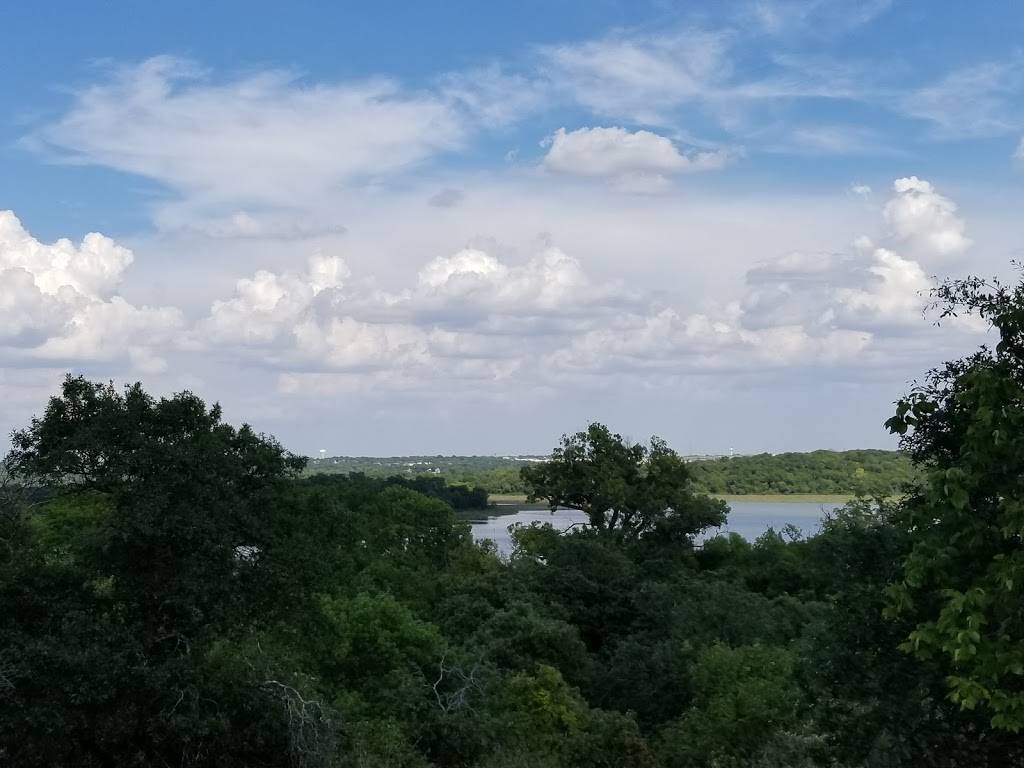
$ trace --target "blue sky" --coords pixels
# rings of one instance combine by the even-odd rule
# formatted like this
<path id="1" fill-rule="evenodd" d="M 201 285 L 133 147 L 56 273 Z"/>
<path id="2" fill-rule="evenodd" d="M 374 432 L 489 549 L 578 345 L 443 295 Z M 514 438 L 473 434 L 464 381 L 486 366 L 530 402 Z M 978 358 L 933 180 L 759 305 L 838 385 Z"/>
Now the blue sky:
<path id="1" fill-rule="evenodd" d="M 983 340 L 985 330 L 969 322 L 936 330 L 920 313 L 932 276 L 1006 272 L 1020 253 L 1019 222 L 1024 163 L 1024 9 L 948 2 L 773 0 L 725 3 L 661 2 L 513 3 L 71 3 L 7 8 L 0 37 L 0 212 L 0 363 L 0 428 L 23 423 L 68 369 L 117 380 L 141 379 L 157 392 L 192 388 L 301 451 L 361 453 L 536 451 L 593 418 L 640 438 L 658 432 L 685 451 L 776 450 L 889 444 L 879 425 L 891 402 L 920 371 Z"/>

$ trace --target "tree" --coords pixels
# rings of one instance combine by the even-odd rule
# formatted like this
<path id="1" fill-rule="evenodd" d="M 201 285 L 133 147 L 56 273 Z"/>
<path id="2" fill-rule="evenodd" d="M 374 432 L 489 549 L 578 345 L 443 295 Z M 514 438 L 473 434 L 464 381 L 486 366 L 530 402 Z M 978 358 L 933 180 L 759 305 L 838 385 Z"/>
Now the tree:
<path id="1" fill-rule="evenodd" d="M 659 530 L 678 540 L 687 540 L 691 535 L 724 522 L 726 508 L 725 503 L 694 492 L 691 476 L 684 461 L 659 438 L 652 438 L 649 446 L 629 444 L 602 424 L 594 423 L 584 432 L 562 436 L 561 445 L 552 452 L 549 461 L 521 468 L 521 476 L 528 488 L 529 501 L 544 500 L 553 508 L 562 507 L 579 510 L 587 515 L 590 527 L 599 535 L 626 540 L 635 540 Z"/>
<path id="2" fill-rule="evenodd" d="M 885 618 L 885 586 L 898 576 L 908 550 L 908 533 L 892 523 L 900 508 L 897 502 L 855 500 L 825 518 L 820 533 L 808 540 L 804 569 L 820 593 L 824 612 L 809 631 L 801 663 L 813 706 L 814 729 L 827 738 L 830 756 L 841 764 L 869 768 L 899 768 L 903 766 L 944 768 L 1021 765 L 1024 747 L 1014 734 L 992 731 L 983 712 L 963 710 L 948 699 L 944 658 L 919 659 L 898 649 L 914 626 L 913 617 Z"/>
<path id="3" fill-rule="evenodd" d="M 123 389 L 69 376 L 42 416 L 14 435 L 14 449 L 5 462 L 12 478 L 37 491 L 41 501 L 4 538 L 17 534 L 20 548 L 0 566 L 0 599 L 13 609 L 0 611 L 0 644 L 15 668 L 10 707 L 0 707 L 0 745 L 7 747 L 13 765 L 262 765 L 309 764 L 310 729 L 293 717 L 297 701 L 311 713 L 320 706 L 263 663 L 260 670 L 237 651 L 260 630 L 291 614 L 308 590 L 282 587 L 293 575 L 273 566 L 285 559 L 277 550 L 291 538 L 279 534 L 293 507 L 280 504 L 288 482 L 303 462 L 246 426 L 237 429 L 221 422 L 221 411 L 187 392 L 157 401 L 136 384 Z"/>
<path id="4" fill-rule="evenodd" d="M 305 460 L 287 453 L 275 440 L 255 433 L 247 424 L 237 429 L 222 422 L 219 404 L 208 409 L 201 399 L 188 392 L 157 400 L 145 393 L 139 383 L 119 389 L 68 375 L 59 397 L 51 398 L 42 417 L 13 435 L 14 448 L 7 458 L 10 473 L 25 482 L 50 488 L 57 498 L 90 496 L 106 509 L 77 553 L 79 560 L 113 582 L 121 598 L 131 603 L 145 626 L 145 643 L 179 645 L 196 633 L 258 607 L 240 598 L 238 583 L 257 572 L 251 566 L 267 543 L 272 517 L 285 482 L 302 468 Z"/>
<path id="5" fill-rule="evenodd" d="M 910 551 L 903 564 L 902 579 L 889 590 L 891 613 L 916 620 L 904 647 L 921 658 L 938 658 L 947 666 L 950 697 L 964 708 L 986 707 L 995 727 L 1016 731 L 1024 726 L 1024 540 L 1024 281 L 1012 286 L 973 278 L 945 283 L 934 291 L 943 319 L 963 313 L 976 314 L 993 326 L 1000 338 L 994 349 L 982 347 L 977 353 L 935 369 L 898 404 L 886 427 L 902 436 L 902 444 L 925 474 L 900 509 L 900 522 L 910 539 Z"/>
<path id="6" fill-rule="evenodd" d="M 675 722 L 664 729 L 659 757 L 665 768 L 697 768 L 701 766 L 735 766 L 756 764 L 755 757 L 771 745 L 781 732 L 796 725 L 801 693 L 794 677 L 794 661 L 792 653 L 782 648 L 755 646 L 732 648 L 717 643 L 705 649 L 698 658 L 693 671 L 694 706 Z"/>

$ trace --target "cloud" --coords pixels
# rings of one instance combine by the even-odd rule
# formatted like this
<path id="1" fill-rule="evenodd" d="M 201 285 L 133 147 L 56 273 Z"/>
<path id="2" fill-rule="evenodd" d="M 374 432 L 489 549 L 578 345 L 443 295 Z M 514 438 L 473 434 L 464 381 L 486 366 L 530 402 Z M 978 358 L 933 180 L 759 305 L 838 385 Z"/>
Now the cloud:
<path id="1" fill-rule="evenodd" d="M 590 326 L 629 303 L 629 297 L 613 285 L 595 285 L 584 273 L 579 262 L 553 247 L 546 247 L 522 265 L 509 265 L 479 248 L 466 248 L 448 256 L 434 258 L 420 269 L 414 287 L 393 294 L 366 287 L 366 283 L 347 286 L 348 269 L 338 257 L 313 257 L 306 272 L 260 272 L 238 281 L 232 298 L 215 301 L 207 318 L 200 325 L 200 335 L 212 346 L 271 367 L 295 371 L 374 371 L 386 368 L 399 377 L 410 368 L 431 369 L 438 375 L 479 377 L 486 368 L 494 374 L 519 367 L 519 359 L 534 343 L 541 346 Z"/>
<path id="2" fill-rule="evenodd" d="M 602 374 L 626 371 L 644 375 L 657 372 L 677 375 L 801 367 L 839 367 L 861 365 L 872 351 L 891 363 L 893 343 L 900 344 L 908 329 L 920 327 L 926 291 L 933 285 L 916 262 L 879 248 L 869 255 L 789 254 L 759 263 L 746 274 L 747 290 L 740 298 L 708 311 L 685 313 L 674 307 L 633 315 L 610 327 L 597 328 L 575 337 L 567 349 L 548 356 L 546 364 L 579 374 Z"/>
<path id="3" fill-rule="evenodd" d="M 62 239 L 50 245 L 40 243 L 27 232 L 12 211 L 0 211 L 0 269 L 20 269 L 31 275 L 37 290 L 46 295 L 57 296 L 66 288 L 84 297 L 94 299 L 113 290 L 119 282 L 124 271 L 134 260 L 130 250 L 97 233 L 88 233 L 77 248 L 69 239 Z"/>
<path id="4" fill-rule="evenodd" d="M 179 309 L 168 307 L 157 308 L 135 307 L 117 295 L 107 301 L 87 303 L 70 317 L 63 332 L 47 339 L 35 352 L 35 356 L 56 361 L 117 361 L 127 358 L 132 368 L 144 373 L 157 373 L 166 370 L 166 361 L 158 352 L 174 341 L 182 326 L 182 317 Z"/>
<path id="5" fill-rule="evenodd" d="M 544 159 L 544 167 L 555 172 L 587 177 L 598 177 L 614 179 L 626 183 L 637 180 L 648 180 L 656 185 L 665 185 L 671 175 L 721 169 L 729 159 L 728 153 L 721 151 L 708 151 L 683 154 L 670 139 L 648 131 L 640 130 L 632 132 L 620 127 L 579 128 L 568 133 L 563 127 L 545 141 L 548 151 Z"/>
<path id="6" fill-rule="evenodd" d="M 873 131 L 859 126 L 839 125 L 812 125 L 785 129 L 787 136 L 785 142 L 780 148 L 796 153 L 841 155 L 846 154 L 888 154 L 892 151 Z"/>
<path id="7" fill-rule="evenodd" d="M 882 234 L 880 245 L 863 236 L 848 253 L 791 253 L 763 260 L 746 271 L 744 286 L 734 299 L 695 308 L 591 277 L 578 259 L 548 243 L 523 262 L 509 261 L 493 246 L 468 247 L 430 260 L 417 270 L 413 285 L 397 291 L 381 291 L 365 280 L 351 280 L 342 261 L 318 256 L 304 273 L 262 271 L 237 283 L 234 297 L 214 303 L 202 333 L 215 345 L 287 375 L 282 384 L 289 392 L 324 385 L 326 374 L 369 377 L 377 388 L 417 389 L 429 380 L 521 382 L 532 361 L 541 361 L 533 374 L 557 387 L 576 377 L 656 374 L 665 376 L 792 367 L 855 365 L 870 354 L 883 361 L 919 326 L 930 281 L 919 262 L 888 247 L 922 241 L 934 251 L 951 248 L 955 206 L 923 180 L 897 179 L 894 196 L 885 207 L 885 222 L 897 231 Z"/>
<path id="8" fill-rule="evenodd" d="M 332 305 L 339 301 L 345 278 L 350 274 L 348 268 L 340 258 L 318 255 L 311 257 L 306 272 L 277 274 L 264 270 L 257 271 L 252 277 L 238 280 L 232 299 L 214 301 L 209 317 L 202 327 L 203 336 L 215 342 L 257 346 L 278 344 L 286 335 L 294 335 L 296 328 L 310 318 L 317 306 Z"/>
<path id="9" fill-rule="evenodd" d="M 921 326 L 929 291 L 934 285 L 919 261 L 861 236 L 849 253 L 791 253 L 763 260 L 747 271 L 742 297 L 714 311 L 683 316 L 672 308 L 628 331 L 595 333 L 583 348 L 616 350 L 633 358 L 647 353 L 664 365 L 689 348 L 703 367 L 742 366 L 758 360 L 763 364 L 817 364 L 840 365 L 862 360 L 872 350 L 877 359 L 890 360 L 907 351 L 908 338 Z M 884 208 L 886 222 L 899 225 L 882 239 L 890 246 L 913 246 L 926 255 L 954 253 L 971 244 L 962 234 L 962 222 L 952 215 L 957 207 L 928 183 L 915 177 L 895 181 L 895 195 Z M 956 329 L 974 334 L 985 329 L 965 322 Z"/>
<path id="10" fill-rule="evenodd" d="M 856 238 L 851 254 L 820 257 L 817 268 L 798 267 L 790 274 L 768 268 L 766 282 L 772 290 L 785 294 L 784 306 L 804 311 L 804 324 L 859 329 L 873 333 L 877 361 L 895 361 L 899 356 L 914 352 L 932 360 L 937 351 L 925 343 L 922 322 L 935 283 L 928 265 L 943 262 L 969 248 L 972 242 L 964 235 L 964 221 L 955 215 L 957 205 L 937 192 L 929 182 L 913 177 L 894 180 L 894 194 L 882 209 L 887 228 L 877 243 L 867 235 Z M 974 317 L 954 318 L 945 324 L 959 335 L 939 342 L 948 345 L 946 354 L 960 354 L 976 341 L 962 341 L 971 336 L 987 332 L 988 326 Z"/>
<path id="11" fill-rule="evenodd" d="M 592 114 L 575 118 L 592 124 L 607 116 L 629 128 L 593 127 L 555 133 L 545 163 L 571 174 L 603 174 L 619 190 L 664 192 L 674 174 L 720 167 L 739 153 L 718 148 L 744 144 L 782 152 L 877 153 L 891 150 L 867 129 L 843 124 L 791 125 L 792 106 L 801 99 L 870 100 L 870 70 L 827 60 L 809 61 L 785 50 L 749 60 L 750 27 L 722 24 L 717 29 L 675 28 L 652 34 L 622 30 L 600 37 L 532 48 L 531 56 L 431 77 L 417 89 L 388 78 L 313 81 L 297 72 L 273 70 L 221 77 L 186 59 L 163 56 L 112 69 L 101 80 L 73 91 L 71 105 L 61 117 L 32 131 L 25 141 L 55 162 L 96 165 L 152 179 L 174 193 L 153 206 L 159 228 L 227 240 L 298 240 L 337 235 L 352 225 L 349 209 L 356 194 L 387 194 L 455 154 L 483 145 L 494 163 L 504 150 L 480 139 L 506 136 L 510 126 L 531 116 L 542 120 L 556 108 L 579 107 Z M 835 2 L 757 4 L 758 13 L 820 20 L 838 15 Z M 611 176 L 601 169 L 601 158 L 627 169 Z M 642 125 L 660 126 L 657 132 L 634 129 Z M 688 129 L 700 125 L 702 137 Z"/>
<path id="12" fill-rule="evenodd" d="M 215 204 L 296 207 L 317 201 L 342 186 L 359 184 L 400 172 L 464 144 L 467 134 L 466 121 L 453 103 L 437 94 L 409 92 L 387 79 L 331 84 L 308 84 L 293 73 L 272 71 L 215 83 L 192 62 L 163 55 L 116 71 L 108 81 L 77 91 L 72 108 L 60 120 L 35 132 L 33 142 L 64 162 L 100 165 L 155 179 L 187 197 Z"/>
<path id="13" fill-rule="evenodd" d="M 463 192 L 459 190 L 450 188 L 446 188 L 439 191 L 430 197 L 428 201 L 429 205 L 439 208 L 454 208 L 462 202 L 465 196 Z"/>
<path id="14" fill-rule="evenodd" d="M 133 259 L 132 252 L 99 233 L 88 233 L 77 246 L 65 238 L 46 245 L 30 235 L 11 211 L 0 211 L 0 360 L 105 361 L 127 361 L 142 371 L 160 370 L 165 363 L 156 351 L 173 341 L 183 325 L 181 313 L 175 308 L 135 307 L 113 292 Z"/>
<path id="15" fill-rule="evenodd" d="M 467 248 L 449 257 L 438 257 L 425 266 L 419 273 L 419 284 L 422 290 L 432 293 L 446 293 L 451 296 L 462 297 L 481 289 L 489 290 L 496 287 L 500 288 L 509 275 L 509 269 L 494 257 L 480 250 Z"/>
<path id="16" fill-rule="evenodd" d="M 461 413 L 474 401 L 472 422 L 495 417 L 494 408 L 521 408 L 524 424 L 586 417 L 591 408 L 614 409 L 628 391 L 658 419 L 671 404 L 689 419 L 699 417 L 707 399 L 744 403 L 742 389 L 792 396 L 785 407 L 802 407 L 791 393 L 846 386 L 855 408 L 865 407 L 853 390 L 871 385 L 872 400 L 891 395 L 916 370 L 933 363 L 981 327 L 944 327 L 940 338 L 921 319 L 931 246 L 923 223 L 902 234 L 878 213 L 836 189 L 831 197 L 699 200 L 681 206 L 682 195 L 636 201 L 587 184 L 559 209 L 560 193 L 535 173 L 520 181 L 529 195 L 503 184 L 470 186 L 465 203 L 442 216 L 424 204 L 437 182 L 414 187 L 382 211 L 371 201 L 351 219 L 369 227 L 348 238 L 343 258 L 328 247 L 295 266 L 293 249 L 279 244 L 261 251 L 249 240 L 235 244 L 232 262 L 261 260 L 263 269 L 242 268 L 243 278 L 212 289 L 215 299 L 194 300 L 187 324 L 173 308 L 150 310 L 117 294 L 131 259 L 111 271 L 48 257 L 32 267 L 38 273 L 67 268 L 81 285 L 98 286 L 91 298 L 77 292 L 41 309 L 24 275 L 0 306 L 0 329 L 19 328 L 16 341 L 0 342 L 5 365 L 66 366 L 88 359 L 104 378 L 129 366 L 159 390 L 201 385 L 205 397 L 235 402 L 237 418 L 256 419 L 291 441 L 353 422 L 368 434 L 403 413 L 428 430 L 439 428 L 446 406 Z M 468 247 L 439 251 L 452 227 L 438 218 L 510 238 L 554 221 L 553 234 L 520 251 L 505 241 L 474 239 Z M 381 254 L 411 254 L 385 279 Z M 837 236 L 852 242 L 857 232 L 868 232 L 845 249 L 814 251 Z M 205 384 L 179 383 L 180 372 L 199 373 Z M 329 413 L 314 399 L 342 394 Z M 926 218 L 937 232 L 949 227 L 948 217 Z M 928 182 L 918 179 L 914 189 L 940 195 Z M 799 252 L 781 250 L 789 243 L 809 245 Z M 222 256 L 228 243 L 205 245 Z M 93 251 L 121 247 L 107 240 Z M 15 281 L 0 279 L 0 294 Z M 892 199 L 909 194 L 900 184 Z M 756 401 L 741 406 L 756 414 Z M 404 211 L 403 227 L 392 225 Z"/>
<path id="17" fill-rule="evenodd" d="M 415 325 L 392 322 L 364 322 L 348 314 L 344 289 L 350 270 L 337 256 L 316 255 L 310 259 L 306 271 L 277 274 L 263 270 L 238 281 L 232 299 L 214 301 L 209 315 L 199 326 L 211 349 L 224 351 L 231 356 L 247 358 L 269 367 L 297 372 L 327 370 L 367 373 L 387 368 L 398 369 L 428 361 L 426 332 Z"/>
<path id="18" fill-rule="evenodd" d="M 874 334 L 884 344 L 886 334 L 920 326 L 928 292 L 932 284 L 919 263 L 884 248 L 862 242 L 849 254 L 791 254 L 763 261 L 747 273 L 748 290 L 741 303 L 746 323 L 752 327 L 765 328 L 782 325 L 800 325 L 818 334 L 833 329 L 850 329 Z"/>
<path id="19" fill-rule="evenodd" d="M 302 240 L 329 235 L 342 235 L 348 230 L 342 224 L 320 221 L 317 217 L 298 215 L 291 213 L 267 213 L 255 214 L 242 210 L 236 211 L 227 216 L 201 217 L 191 218 L 184 215 L 182 209 L 165 209 L 157 219 L 164 230 L 176 230 L 186 233 L 193 233 L 216 239 L 258 240 L 279 241 Z"/>
<path id="20" fill-rule="evenodd" d="M 937 192 L 929 182 L 913 177 L 894 180 L 894 194 L 883 208 L 883 218 L 888 229 L 880 246 L 867 236 L 858 237 L 850 254 L 810 254 L 794 253 L 762 261 L 746 273 L 747 291 L 740 303 L 746 323 L 757 329 L 790 324 L 817 330 L 844 328 L 885 335 L 891 333 L 902 335 L 909 329 L 919 327 L 932 283 L 923 264 L 964 251 L 972 242 L 964 236 L 965 223 L 956 216 L 957 205 Z M 896 252 L 907 248 L 909 253 Z"/>
<path id="21" fill-rule="evenodd" d="M 540 49 L 542 69 L 552 82 L 554 89 L 566 92 L 579 103 L 598 114 L 643 124 L 662 125 L 669 123 L 672 110 L 681 104 L 702 99 L 711 91 L 721 87 L 732 70 L 728 56 L 729 36 L 723 32 L 683 31 L 678 33 L 642 36 L 619 34 L 580 43 L 544 47 Z"/>
<path id="22" fill-rule="evenodd" d="M 836 154 L 890 154 L 899 151 L 898 144 L 862 125 L 849 122 L 806 124 L 807 113 L 799 105 L 828 100 L 859 108 L 891 110 L 902 117 L 928 121 L 932 139 L 997 136 L 1018 131 L 1024 116 L 1020 107 L 1024 90 L 1024 60 L 1021 56 L 962 67 L 917 87 L 879 67 L 876 61 L 818 53 L 804 42 L 847 34 L 873 21 L 892 7 L 891 0 L 862 3 L 854 9 L 839 0 L 758 0 L 742 5 L 729 22 L 646 33 L 622 29 L 603 37 L 540 48 L 539 73 L 550 82 L 550 93 L 578 104 L 596 116 L 644 126 L 656 126 L 686 136 L 697 125 L 717 140 L 782 152 Z"/>
<path id="23" fill-rule="evenodd" d="M 446 101 L 462 109 L 476 121 L 490 127 L 500 127 L 517 121 L 544 106 L 549 97 L 547 82 L 534 76 L 507 72 L 498 64 L 462 72 L 450 73 L 439 78 L 438 89 L 440 96 Z"/>
<path id="24" fill-rule="evenodd" d="M 678 135 L 688 135 L 687 124 L 703 125 L 705 130 L 728 136 L 734 144 L 765 140 L 765 124 L 785 120 L 795 102 L 810 99 L 820 100 L 869 101 L 878 97 L 871 85 L 876 77 L 872 67 L 840 62 L 828 57 L 809 58 L 790 51 L 757 52 L 752 43 L 764 30 L 743 23 L 714 29 L 678 28 L 654 34 L 619 31 L 600 38 L 540 48 L 539 74 L 549 81 L 552 96 L 571 100 L 597 116 L 639 125 L 671 128 Z M 852 126 L 834 125 L 804 129 L 803 144 L 790 140 L 789 146 L 805 152 L 812 142 L 816 151 L 829 151 L 837 145 L 843 151 L 874 152 L 881 147 L 866 130 Z M 856 16 L 838 4 L 817 3 L 836 6 L 836 16 L 849 20 Z M 722 139 L 714 141 L 690 139 L 694 145 L 724 143 Z"/>
<path id="25" fill-rule="evenodd" d="M 911 176 L 894 180 L 893 187 L 896 195 L 886 203 L 883 211 L 885 219 L 897 241 L 927 256 L 951 256 L 966 250 L 972 242 L 965 234 L 966 226 L 964 220 L 957 216 L 957 205 L 951 200 L 938 193 L 929 182 Z"/>
<path id="26" fill-rule="evenodd" d="M 778 36 L 810 33 L 818 37 L 837 31 L 841 32 L 867 24 L 888 11 L 892 5 L 892 0 L 869 0 L 855 5 L 839 0 L 754 0 L 742 6 L 743 16 L 754 24 L 755 28 L 766 34 Z"/>
<path id="27" fill-rule="evenodd" d="M 1024 113 L 1021 106 L 1024 95 L 1024 59 L 1019 55 L 1007 61 L 992 61 L 957 69 L 934 82 L 909 93 L 902 100 L 901 106 L 905 114 L 932 122 L 938 137 L 946 139 L 999 136 L 1015 133 L 1019 130 Z"/>
<path id="28" fill-rule="evenodd" d="M 843 310 L 850 315 L 850 320 L 863 319 L 871 326 L 882 323 L 915 324 L 921 322 L 926 294 L 933 284 L 919 264 L 884 248 L 879 248 L 874 251 L 870 265 L 865 268 L 871 276 L 863 287 L 845 287 L 837 289 L 836 298 Z"/>
<path id="29" fill-rule="evenodd" d="M 585 272 L 580 262 L 557 247 L 547 246 L 521 266 L 507 265 L 494 256 L 476 248 L 464 249 L 451 256 L 435 258 L 420 271 L 415 291 L 395 300 L 395 304 L 405 303 L 416 311 L 444 312 L 476 325 L 489 316 L 504 315 L 512 322 L 537 316 L 571 316 L 581 307 L 596 308 L 615 305 L 627 299 L 621 288 L 613 285 L 595 285 Z"/>
<path id="30" fill-rule="evenodd" d="M 834 327 L 836 316 L 834 305 L 836 291 L 839 286 L 850 285 L 857 280 L 857 268 L 853 257 L 841 254 L 792 252 L 780 256 L 763 259 L 748 270 L 745 276 L 745 291 L 738 304 L 745 324 L 749 329 L 760 330 L 780 326 L 809 326 L 825 328 Z"/>
<path id="31" fill-rule="evenodd" d="M 79 246 L 63 240 L 48 246 L 33 239 L 10 213 L 0 218 L 0 318 L 6 359 L 37 362 L 106 361 L 152 374 L 168 370 L 167 357 L 266 371 L 289 393 L 330 385 L 330 376 L 343 376 L 354 391 L 439 392 L 444 381 L 452 392 L 486 383 L 508 393 L 539 385 L 558 391 L 582 379 L 596 381 L 605 376 L 666 385 L 688 375 L 783 370 L 796 366 L 838 369 L 896 361 L 912 347 L 930 281 L 924 268 L 928 260 L 959 252 L 969 245 L 954 203 L 921 178 L 897 179 L 873 237 L 860 237 L 847 252 L 795 252 L 764 258 L 747 270 L 739 287 L 712 291 L 699 287 L 686 300 L 677 292 L 646 290 L 598 275 L 582 259 L 543 239 L 528 256 L 486 240 L 406 267 L 397 286 L 378 287 L 376 271 L 365 260 L 357 271 L 337 253 L 315 252 L 301 268 L 257 269 L 209 304 L 205 316 L 189 324 L 175 307 L 139 307 L 115 292 L 133 260 L 131 252 L 102 235 L 88 235 Z M 619 245 L 632 258 L 610 264 L 612 275 L 630 275 L 647 242 L 639 229 Z M 629 166 L 608 162 L 609 174 Z M 666 152 L 667 164 L 679 166 L 679 158 Z M 410 191 L 410 200 L 424 200 L 423 191 Z M 699 255 L 713 243 L 707 240 L 692 253 Z"/>
<path id="32" fill-rule="evenodd" d="M 871 343 L 871 333 L 836 328 L 817 335 L 797 324 L 753 329 L 744 326 L 742 312 L 734 303 L 715 315 L 700 313 L 684 315 L 671 308 L 639 318 L 627 327 L 591 331 L 575 340 L 569 349 L 548 358 L 548 363 L 571 371 L 600 374 L 613 370 L 631 370 L 635 373 L 655 370 L 677 374 L 721 372 L 806 365 L 836 364 L 851 361 Z"/>
<path id="33" fill-rule="evenodd" d="M 603 173 L 594 158 L 568 149 L 585 144 L 581 131 L 624 131 L 620 136 L 589 136 L 616 146 L 598 153 L 642 169 L 605 176 L 620 190 L 665 191 L 673 174 L 720 167 L 738 153 L 716 148 L 734 145 L 788 153 L 892 153 L 892 145 L 863 126 L 831 121 L 816 124 L 809 109 L 823 98 L 883 106 L 937 123 L 967 119 L 985 132 L 1021 124 L 1017 102 L 1024 69 L 1014 61 L 960 70 L 909 95 L 904 88 L 881 88 L 877 66 L 808 55 L 794 40 L 793 31 L 849 30 L 885 11 L 887 2 L 862 3 L 855 11 L 834 0 L 762 0 L 707 21 L 708 28 L 671 26 L 653 33 L 624 29 L 593 38 L 531 48 L 525 56 L 430 77 L 416 88 L 389 78 L 313 80 L 296 72 L 276 70 L 224 76 L 204 70 L 196 62 L 164 55 L 113 69 L 100 80 L 72 91 L 71 105 L 61 117 L 32 131 L 25 141 L 53 161 L 96 165 L 153 179 L 174 193 L 154 206 L 158 227 L 228 240 L 298 240 L 339 234 L 351 222 L 347 208 L 355 194 L 383 194 L 459 152 L 494 163 L 508 147 L 480 139 L 506 138 L 510 126 L 532 115 L 538 123 L 558 110 L 583 108 L 573 119 L 587 125 L 614 122 L 629 128 L 586 128 L 556 133 L 545 163 L 573 174 Z M 789 37 L 765 42 L 764 33 Z M 541 123 L 541 136 L 558 126 Z M 634 130 L 641 126 L 657 126 L 657 132 Z"/>

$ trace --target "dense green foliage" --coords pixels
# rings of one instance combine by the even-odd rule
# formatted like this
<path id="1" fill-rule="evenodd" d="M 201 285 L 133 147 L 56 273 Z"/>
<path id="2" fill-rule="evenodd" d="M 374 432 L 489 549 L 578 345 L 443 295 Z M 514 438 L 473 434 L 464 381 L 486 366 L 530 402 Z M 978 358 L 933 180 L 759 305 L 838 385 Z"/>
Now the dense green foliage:
<path id="1" fill-rule="evenodd" d="M 853 450 L 839 452 L 820 450 L 806 453 L 764 454 L 693 462 L 689 465 L 697 486 L 705 492 L 724 494 L 843 494 L 878 496 L 898 495 L 916 476 L 909 456 L 904 453 L 880 450 Z"/>
<path id="2" fill-rule="evenodd" d="M 901 509 L 900 525 L 909 532 L 910 552 L 904 564 L 902 581 L 890 588 L 891 612 L 916 623 L 904 646 L 924 660 L 939 658 L 952 668 L 948 680 L 953 698 L 967 708 L 979 707 L 993 713 L 993 724 L 1015 730 L 1024 728 L 1024 602 L 1020 596 L 1024 580 L 1024 302 L 1024 282 L 1014 287 L 973 279 L 943 284 L 936 293 L 945 317 L 971 311 L 991 323 L 1000 336 L 997 345 L 934 370 L 900 402 L 887 427 L 903 436 L 904 446 L 924 470 L 924 479 Z"/>
<path id="3" fill-rule="evenodd" d="M 897 495 L 915 476 L 913 465 L 907 453 L 882 450 L 821 451 L 803 453 L 764 454 L 712 459 L 687 459 L 696 490 L 704 493 L 728 495 L 759 494 L 827 494 L 884 496 Z M 460 484 L 482 489 L 491 494 L 526 494 L 530 486 L 520 477 L 520 469 L 537 465 L 536 457 L 433 457 L 411 456 L 386 459 L 339 457 L 311 463 L 308 472 L 312 474 L 360 472 L 372 477 L 401 476 L 411 478 L 417 476 L 440 477 L 452 484 Z"/>
<path id="4" fill-rule="evenodd" d="M 655 538 L 685 543 L 695 534 L 724 523 L 726 506 L 721 502 L 694 492 L 690 473 L 684 461 L 660 439 L 653 437 L 649 447 L 625 443 L 620 435 L 612 434 L 605 425 L 591 424 L 587 431 L 565 436 L 548 461 L 522 468 L 520 474 L 528 490 L 528 502 L 545 501 L 551 509 L 568 508 L 584 511 L 594 534 L 628 541 Z"/>
<path id="5" fill-rule="evenodd" d="M 309 476 L 307 483 L 312 486 L 322 488 L 355 487 L 363 496 L 377 493 L 389 487 L 400 487 L 415 491 L 428 497 L 442 501 L 456 511 L 475 510 L 485 509 L 488 503 L 488 493 L 482 489 L 459 484 L 448 484 L 444 478 L 436 475 L 407 477 L 397 476 L 371 477 L 361 473 L 343 475 L 333 474 L 316 474 Z"/>
<path id="6" fill-rule="evenodd" d="M 704 528 L 719 521 L 725 505 L 702 494 L 701 473 L 656 439 L 648 446 L 629 445 L 600 424 L 564 438 L 545 463 L 530 462 L 521 479 L 532 497 L 585 510 L 591 523 L 562 532 L 542 523 L 514 531 L 512 555 L 500 558 L 491 543 L 475 543 L 451 506 L 472 501 L 469 489 L 448 487 L 441 479 L 303 476 L 303 461 L 247 427 L 233 428 L 191 393 L 155 400 L 136 385 L 123 391 L 71 377 L 30 427 L 16 434 L 0 482 L 0 764 L 22 767 L 279 766 L 443 768 L 919 768 L 1023 766 L 1024 638 L 1022 553 L 1024 365 L 1024 292 L 969 283 L 947 286 L 939 298 L 982 311 L 1002 333 L 999 347 L 936 370 L 900 404 L 888 427 L 900 433 L 918 471 L 905 498 L 859 499 L 827 517 L 815 536 L 769 530 L 752 543 L 733 533 L 697 543 Z"/>

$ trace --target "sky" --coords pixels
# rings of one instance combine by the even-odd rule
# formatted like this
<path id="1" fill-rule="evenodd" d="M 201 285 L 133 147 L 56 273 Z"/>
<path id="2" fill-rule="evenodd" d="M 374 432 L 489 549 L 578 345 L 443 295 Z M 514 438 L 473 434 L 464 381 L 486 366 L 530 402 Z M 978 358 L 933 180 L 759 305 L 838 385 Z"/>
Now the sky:
<path id="1" fill-rule="evenodd" d="M 187 390 L 223 405 L 227 419 L 274 435 L 295 452 L 361 455 L 540 453 L 595 419 L 634 440 L 660 435 L 683 454 L 893 447 L 882 426 L 898 396 L 929 368 L 985 343 L 989 330 L 971 317 L 937 325 L 925 306 L 935 281 L 975 274 L 1017 279 L 1024 190 L 1024 6 L 929 0 L 814 0 L 510 2 L 108 2 L 9 3 L 0 24 L 0 430 L 7 434 L 38 414 L 67 372 L 120 383 L 138 381 L 157 396 Z"/>

